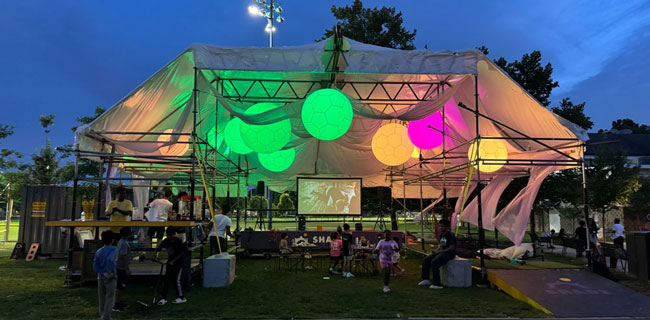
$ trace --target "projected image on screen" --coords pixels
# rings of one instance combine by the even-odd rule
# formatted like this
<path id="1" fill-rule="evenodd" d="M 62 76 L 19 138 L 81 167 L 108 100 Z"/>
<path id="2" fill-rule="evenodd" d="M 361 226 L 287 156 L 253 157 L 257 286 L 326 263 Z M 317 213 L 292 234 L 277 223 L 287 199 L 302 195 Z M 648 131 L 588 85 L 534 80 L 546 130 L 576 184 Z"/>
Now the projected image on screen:
<path id="1" fill-rule="evenodd" d="M 298 214 L 325 215 L 329 214 L 336 215 L 361 215 L 361 179 L 328 179 L 298 178 Z"/>

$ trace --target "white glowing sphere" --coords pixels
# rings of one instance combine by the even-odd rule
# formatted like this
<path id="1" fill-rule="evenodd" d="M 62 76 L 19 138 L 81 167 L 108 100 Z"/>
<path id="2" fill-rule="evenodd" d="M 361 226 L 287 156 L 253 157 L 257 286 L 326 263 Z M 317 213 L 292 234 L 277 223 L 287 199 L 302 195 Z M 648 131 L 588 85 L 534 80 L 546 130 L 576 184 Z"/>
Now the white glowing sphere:
<path id="1" fill-rule="evenodd" d="M 390 123 L 383 126 L 374 134 L 371 145 L 373 153 L 378 160 L 383 163 L 390 166 L 394 166 L 402 164 L 409 160 L 415 147 L 411 142 L 408 136 L 407 126 L 396 123 Z"/>
<path id="2" fill-rule="evenodd" d="M 481 172 L 494 172 L 500 169 L 504 165 L 500 164 L 485 164 L 487 159 L 487 163 L 492 162 L 489 160 L 507 160 L 508 156 L 506 143 L 501 140 L 495 139 L 481 139 L 479 143 L 479 148 L 478 153 L 481 160 L 479 168 Z M 476 142 L 473 142 L 470 146 L 468 153 L 469 160 L 473 162 L 476 160 Z"/>

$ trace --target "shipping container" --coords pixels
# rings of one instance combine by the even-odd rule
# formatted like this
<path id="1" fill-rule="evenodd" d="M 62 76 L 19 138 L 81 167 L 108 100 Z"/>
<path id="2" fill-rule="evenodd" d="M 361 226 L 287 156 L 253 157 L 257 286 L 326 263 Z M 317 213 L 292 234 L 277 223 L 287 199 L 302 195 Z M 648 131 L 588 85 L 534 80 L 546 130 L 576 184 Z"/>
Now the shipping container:
<path id="1" fill-rule="evenodd" d="M 22 191 L 22 205 L 20 211 L 20 221 L 18 241 L 23 242 L 28 247 L 33 243 L 38 242 L 40 245 L 40 253 L 44 255 L 50 255 L 53 257 L 62 257 L 66 255 L 69 243 L 68 232 L 59 227 L 46 227 L 44 222 L 71 219 L 72 209 L 72 187 L 66 186 L 40 185 L 25 185 Z M 81 205 L 79 204 L 75 213 L 75 219 L 79 219 L 81 211 Z"/>

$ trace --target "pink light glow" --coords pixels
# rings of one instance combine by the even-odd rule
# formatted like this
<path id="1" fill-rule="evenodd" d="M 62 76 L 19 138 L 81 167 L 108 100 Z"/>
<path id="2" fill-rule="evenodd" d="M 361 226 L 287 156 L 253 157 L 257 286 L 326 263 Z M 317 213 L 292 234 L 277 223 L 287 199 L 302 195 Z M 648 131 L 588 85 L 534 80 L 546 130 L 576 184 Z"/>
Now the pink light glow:
<path id="1" fill-rule="evenodd" d="M 429 128 L 429 126 L 441 131 L 443 125 L 441 113 L 437 112 L 423 119 L 415 121 L 410 121 L 408 125 L 408 136 L 413 144 L 419 148 L 424 150 L 433 149 L 441 145 L 443 140 L 442 133 L 433 129 Z"/>

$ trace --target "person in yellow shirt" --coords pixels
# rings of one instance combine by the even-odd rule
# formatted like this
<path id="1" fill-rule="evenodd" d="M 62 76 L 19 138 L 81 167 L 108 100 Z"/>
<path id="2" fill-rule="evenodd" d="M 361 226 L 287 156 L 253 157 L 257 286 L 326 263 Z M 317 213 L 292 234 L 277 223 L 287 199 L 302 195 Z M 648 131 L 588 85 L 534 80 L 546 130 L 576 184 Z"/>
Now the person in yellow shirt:
<path id="1" fill-rule="evenodd" d="M 129 221 L 129 216 L 131 216 L 133 212 L 133 206 L 131 201 L 126 198 L 127 191 L 125 187 L 119 186 L 116 190 L 116 199 L 112 200 L 108 205 L 105 211 L 108 216 L 110 216 L 110 221 Z M 111 228 L 111 231 L 119 233 L 120 227 Z"/>

